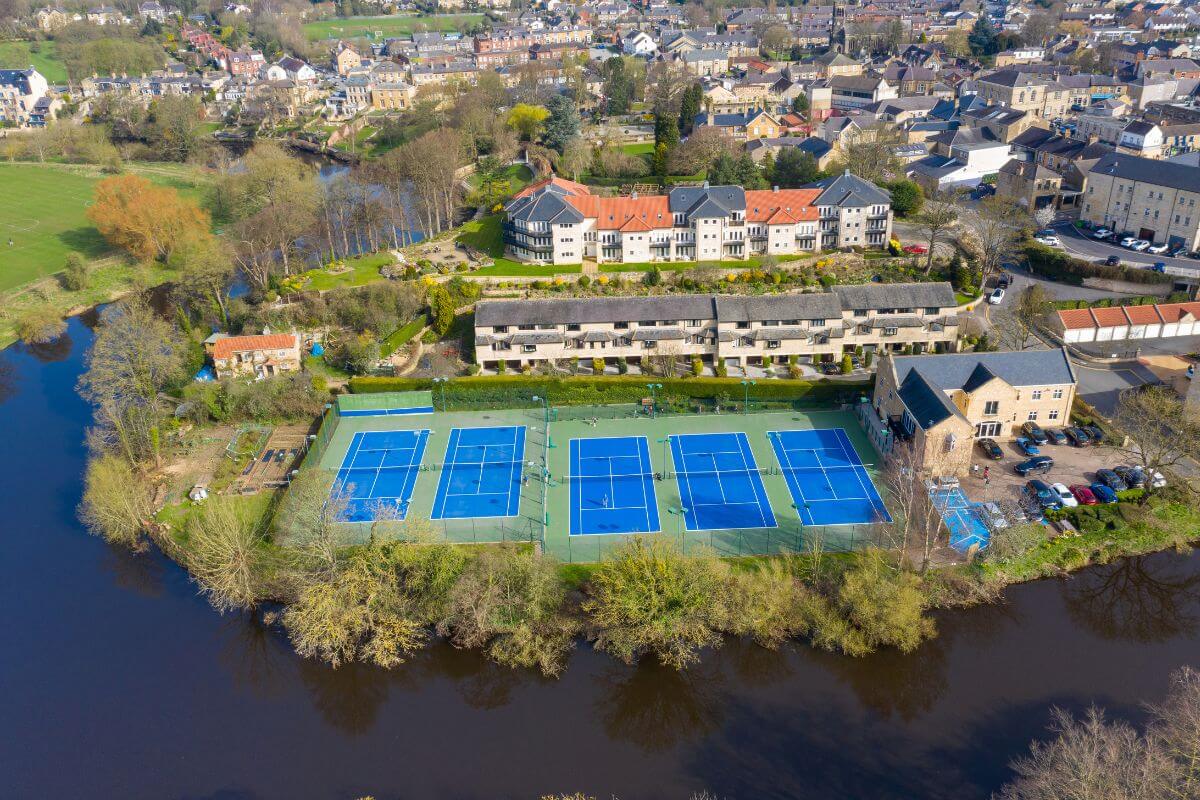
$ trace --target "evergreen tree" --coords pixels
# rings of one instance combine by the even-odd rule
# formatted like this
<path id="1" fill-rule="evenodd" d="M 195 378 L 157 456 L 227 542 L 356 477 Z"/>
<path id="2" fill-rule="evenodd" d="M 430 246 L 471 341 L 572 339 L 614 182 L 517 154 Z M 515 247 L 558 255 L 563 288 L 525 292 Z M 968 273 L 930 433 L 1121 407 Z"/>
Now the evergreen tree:
<path id="1" fill-rule="evenodd" d="M 580 129 L 580 117 L 572 101 L 563 95 L 556 95 L 550 99 L 546 106 L 550 114 L 544 124 L 543 140 L 546 145 L 562 154 L 568 142 L 578 136 Z"/>
<path id="2" fill-rule="evenodd" d="M 997 33 L 986 15 L 981 15 L 968 38 L 968 43 L 972 54 L 977 57 L 993 55 L 999 51 L 999 46 Z"/>
<path id="3" fill-rule="evenodd" d="M 660 142 L 655 147 L 652 162 L 653 170 L 654 174 L 660 178 L 664 178 L 668 173 L 668 163 L 669 155 L 667 146 L 665 142 Z"/>
<path id="4" fill-rule="evenodd" d="M 818 166 L 812 155 L 796 148 L 785 148 L 780 153 L 774 164 L 771 180 L 773 184 L 782 188 L 794 189 L 817 180 L 820 174 Z"/>
<path id="5" fill-rule="evenodd" d="M 695 83 L 682 93 L 679 123 L 678 127 L 681 132 L 688 134 L 692 132 L 696 116 L 700 113 L 703 97 L 703 88 L 699 83 Z"/>
<path id="6" fill-rule="evenodd" d="M 624 59 L 618 57 L 609 59 L 603 62 L 602 71 L 604 78 L 603 89 L 609 114 L 620 115 L 628 113 L 633 99 L 634 85 L 634 79 L 626 72 Z"/>
<path id="7" fill-rule="evenodd" d="M 756 163 L 748 152 L 743 152 L 735 162 L 735 183 L 747 189 L 759 189 L 764 188 L 765 182 Z"/>
<path id="8" fill-rule="evenodd" d="M 718 186 L 723 185 L 737 185 L 738 179 L 737 162 L 727 153 L 721 153 L 714 161 L 708 172 L 708 181 L 710 185 Z"/>
<path id="9" fill-rule="evenodd" d="M 659 145 L 665 145 L 668 152 L 678 145 L 680 138 L 679 124 L 676 118 L 666 114 L 655 114 L 655 140 L 656 150 Z"/>

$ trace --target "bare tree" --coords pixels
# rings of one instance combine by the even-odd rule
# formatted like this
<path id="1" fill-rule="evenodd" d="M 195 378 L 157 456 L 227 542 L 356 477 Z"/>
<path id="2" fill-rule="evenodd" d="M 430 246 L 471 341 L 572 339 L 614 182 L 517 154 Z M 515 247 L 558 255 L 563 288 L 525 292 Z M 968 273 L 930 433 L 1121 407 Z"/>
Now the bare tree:
<path id="1" fill-rule="evenodd" d="M 1022 228 L 1028 221 L 1027 215 L 1013 203 L 996 197 L 990 197 L 981 202 L 974 213 L 963 217 L 966 232 L 959 239 L 959 244 L 966 251 L 973 254 L 981 269 L 981 283 L 985 283 L 989 275 L 1000 270 L 1003 263 L 1014 255 L 1020 239 Z"/>
<path id="2" fill-rule="evenodd" d="M 1118 443 L 1118 448 L 1129 460 L 1143 469 L 1150 478 L 1157 472 L 1179 466 L 1186 460 L 1200 458 L 1200 413 L 1191 408 L 1169 387 L 1151 385 L 1125 391 L 1120 398 L 1114 416 L 1114 424 L 1128 435 L 1127 442 Z M 1152 479 L 1145 487 L 1149 495 L 1154 489 Z"/>
<path id="3" fill-rule="evenodd" d="M 1037 341 L 1037 329 L 1044 324 L 1045 319 L 1054 309 L 1054 301 L 1040 284 L 1031 284 L 1019 293 L 1011 315 L 1011 324 L 995 325 L 994 329 L 998 331 L 1001 343 L 1013 350 L 1024 350 Z"/>
<path id="4" fill-rule="evenodd" d="M 917 571 L 924 573 L 930 565 L 941 532 L 941 514 L 928 489 L 929 482 L 940 476 L 947 465 L 946 460 L 933 452 L 922 457 L 917 454 L 913 443 L 899 443 L 888 457 L 883 475 L 884 485 L 892 520 L 880 526 L 880 534 L 885 545 L 896 552 L 901 566 L 916 564 Z"/>
<path id="5" fill-rule="evenodd" d="M 938 245 L 950 241 L 950 232 L 958 220 L 958 211 L 952 204 L 940 203 L 927 203 L 925 207 L 913 220 L 918 227 L 925 239 L 928 249 L 924 274 L 928 275 L 931 271 L 935 250 Z"/>

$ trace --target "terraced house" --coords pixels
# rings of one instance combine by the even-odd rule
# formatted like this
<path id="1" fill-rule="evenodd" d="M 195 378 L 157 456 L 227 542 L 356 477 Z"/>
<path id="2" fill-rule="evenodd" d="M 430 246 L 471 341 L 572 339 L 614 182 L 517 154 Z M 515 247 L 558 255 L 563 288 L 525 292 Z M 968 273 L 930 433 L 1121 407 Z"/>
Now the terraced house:
<path id="1" fill-rule="evenodd" d="M 622 359 L 633 366 L 658 360 L 701 358 L 708 365 L 724 362 L 728 366 L 786 364 L 791 356 L 833 362 L 861 347 L 864 353 L 947 352 L 957 348 L 959 325 L 954 292 L 948 283 L 835 286 L 830 292 L 761 296 L 690 295 L 479 302 L 475 316 L 476 361 L 485 369 L 534 367 L 574 359 L 600 359 L 610 366 Z"/>
<path id="2" fill-rule="evenodd" d="M 503 233 L 507 254 L 516 259 L 535 263 L 576 264 L 589 257 L 599 262 L 634 263 L 668 261 L 743 259 L 753 255 L 783 255 L 847 247 L 885 247 L 893 226 L 889 194 L 872 184 L 848 172 L 798 189 L 746 190 L 737 186 L 674 187 L 667 195 L 616 197 L 594 196 L 586 186 L 554 177 L 526 188 L 507 204 Z"/>

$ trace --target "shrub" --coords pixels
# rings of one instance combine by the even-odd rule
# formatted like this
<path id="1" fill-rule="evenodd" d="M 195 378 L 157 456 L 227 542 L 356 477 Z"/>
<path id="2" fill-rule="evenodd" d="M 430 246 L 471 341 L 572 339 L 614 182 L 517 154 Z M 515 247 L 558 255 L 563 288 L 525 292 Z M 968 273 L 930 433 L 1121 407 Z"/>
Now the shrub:
<path id="1" fill-rule="evenodd" d="M 617 366 L 619 374 L 624 375 L 628 373 L 628 363 L 626 357 L 619 357 L 617 361 Z"/>
<path id="2" fill-rule="evenodd" d="M 1084 279 L 1089 277 L 1145 284 L 1166 284 L 1174 282 L 1172 276 L 1145 269 L 1100 265 L 1071 257 L 1064 252 L 1036 243 L 1030 243 L 1025 246 L 1025 254 L 1031 271 L 1044 277 L 1076 285 L 1082 285 Z"/>
<path id="3" fill-rule="evenodd" d="M 593 357 L 591 361 L 592 369 L 593 373 L 597 375 L 602 375 L 605 370 L 604 358 Z"/>
<path id="4" fill-rule="evenodd" d="M 693 357 L 691 367 L 693 376 L 698 377 L 702 376 L 704 367 L 702 358 L 698 356 Z"/>
<path id="5" fill-rule="evenodd" d="M 841 373 L 844 375 L 850 374 L 853 370 L 852 356 L 848 353 L 843 355 L 841 363 Z"/>
<path id="6" fill-rule="evenodd" d="M 79 253 L 71 252 L 67 257 L 62 275 L 62 286 L 69 291 L 79 291 L 87 288 L 89 281 L 88 269 L 85 261 Z"/>
<path id="7" fill-rule="evenodd" d="M 16 322 L 15 329 L 18 336 L 22 341 L 28 344 L 45 344 L 56 340 L 66 331 L 67 325 L 61 314 L 55 309 L 48 305 L 41 305 L 29 309 L 21 313 Z"/>
<path id="8" fill-rule="evenodd" d="M 726 363 L 723 359 L 719 359 L 716 363 L 715 370 L 717 377 L 722 378 L 728 378 L 728 369 Z"/>

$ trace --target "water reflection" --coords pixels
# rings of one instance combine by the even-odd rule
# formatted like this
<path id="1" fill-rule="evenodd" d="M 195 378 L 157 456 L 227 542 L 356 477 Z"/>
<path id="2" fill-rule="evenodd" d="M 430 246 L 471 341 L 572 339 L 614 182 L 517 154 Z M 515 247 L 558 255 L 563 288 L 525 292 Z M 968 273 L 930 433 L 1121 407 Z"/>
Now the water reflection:
<path id="1" fill-rule="evenodd" d="M 116 585 L 144 597 L 153 598 L 161 596 L 163 592 L 165 571 L 170 563 L 157 552 L 152 555 L 133 552 L 126 548 L 105 543 L 101 569 L 112 578 Z"/>
<path id="2" fill-rule="evenodd" d="M 270 697 L 282 694 L 290 664 L 295 657 L 284 637 L 258 613 L 233 613 L 223 616 L 220 633 L 221 643 L 217 654 L 236 685 L 251 691 L 258 697 Z"/>
<path id="3" fill-rule="evenodd" d="M 599 678 L 599 684 L 604 690 L 597 695 L 596 712 L 606 734 L 611 738 L 632 744 L 648 752 L 661 752 L 704 738 L 721 724 L 721 700 L 726 683 L 713 653 L 706 653 L 701 664 L 681 672 L 648 659 L 632 669 L 618 665 L 609 666 Z"/>
<path id="4" fill-rule="evenodd" d="M 12 364 L 7 358 L 0 357 L 0 404 L 5 403 L 13 397 L 17 388 L 17 371 Z"/>
<path id="5" fill-rule="evenodd" d="M 297 659 L 299 677 L 308 691 L 314 706 L 328 724 L 349 735 L 362 736 L 369 732 L 377 723 L 381 706 L 387 700 L 391 676 L 398 673 L 356 663 L 346 664 L 335 670 L 314 659 Z"/>
<path id="6" fill-rule="evenodd" d="M 61 336 L 49 342 L 28 344 L 23 344 L 24 349 L 42 363 L 52 363 L 64 361 L 71 357 L 74 348 L 74 344 L 69 333 L 64 332 Z"/>
<path id="7" fill-rule="evenodd" d="M 1067 612 L 1074 621 L 1103 639 L 1144 643 L 1161 642 L 1178 636 L 1194 634 L 1200 621 L 1200 574 L 1183 559 L 1141 557 L 1128 559 L 1080 573 L 1062 583 L 1061 589 Z"/>

